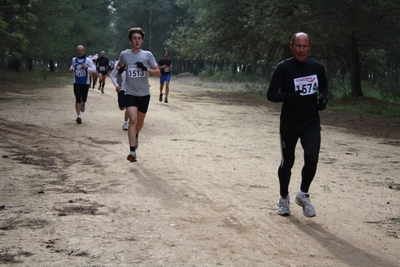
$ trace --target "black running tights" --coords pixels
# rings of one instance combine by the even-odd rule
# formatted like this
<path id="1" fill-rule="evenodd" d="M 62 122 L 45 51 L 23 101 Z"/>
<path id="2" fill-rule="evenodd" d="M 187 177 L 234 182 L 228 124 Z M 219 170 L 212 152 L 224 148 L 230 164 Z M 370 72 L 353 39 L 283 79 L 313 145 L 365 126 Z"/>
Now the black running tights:
<path id="1" fill-rule="evenodd" d="M 302 178 L 301 182 L 300 191 L 307 192 L 316 173 L 319 155 L 321 139 L 320 126 L 318 117 L 318 123 L 313 123 L 305 127 L 300 127 L 296 129 L 293 125 L 286 127 L 281 126 L 280 131 L 281 142 L 282 160 L 278 170 L 278 174 L 280 186 L 280 192 L 281 196 L 288 196 L 289 185 L 291 176 L 291 170 L 294 164 L 295 158 L 295 148 L 299 138 L 304 152 L 304 165 L 301 174 Z"/>

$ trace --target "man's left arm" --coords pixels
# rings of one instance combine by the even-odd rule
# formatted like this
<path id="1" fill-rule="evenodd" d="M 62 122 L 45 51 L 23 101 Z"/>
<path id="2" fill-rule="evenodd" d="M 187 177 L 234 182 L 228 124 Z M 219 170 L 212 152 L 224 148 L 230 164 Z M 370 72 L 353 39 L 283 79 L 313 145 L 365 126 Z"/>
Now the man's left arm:
<path id="1" fill-rule="evenodd" d="M 318 90 L 319 95 L 318 96 L 318 102 L 317 106 L 320 111 L 324 110 L 328 101 L 328 84 L 325 72 L 325 68 L 322 66 L 319 74 L 318 75 L 318 79 L 319 83 Z"/>
<path id="2" fill-rule="evenodd" d="M 160 75 L 161 77 L 161 73 L 159 67 L 158 69 L 158 65 L 156 66 L 151 68 L 147 68 L 147 72 L 153 76 L 159 77 Z"/>
<path id="3" fill-rule="evenodd" d="M 328 84 L 326 75 L 325 70 L 325 69 L 322 65 L 321 68 L 318 74 L 319 86 L 319 95 L 323 95 L 327 97 L 328 95 Z"/>

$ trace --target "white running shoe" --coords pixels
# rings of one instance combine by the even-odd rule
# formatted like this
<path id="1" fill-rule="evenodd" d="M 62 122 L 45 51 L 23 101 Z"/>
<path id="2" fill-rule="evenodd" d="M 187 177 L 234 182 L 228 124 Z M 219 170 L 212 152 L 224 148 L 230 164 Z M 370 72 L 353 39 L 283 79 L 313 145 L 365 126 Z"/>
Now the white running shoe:
<path id="1" fill-rule="evenodd" d="M 289 195 L 285 198 L 284 199 L 281 195 L 278 202 L 278 208 L 277 213 L 280 215 L 285 216 L 289 216 L 290 214 L 290 197 Z"/>
<path id="2" fill-rule="evenodd" d="M 128 130 L 128 123 L 126 122 L 124 122 L 122 128 L 122 130 Z"/>
<path id="3" fill-rule="evenodd" d="M 297 204 L 303 208 L 303 215 L 307 217 L 312 217 L 316 216 L 316 212 L 314 207 L 311 203 L 309 196 L 309 194 L 305 194 L 303 197 L 299 197 L 299 195 L 297 195 L 295 200 Z"/>

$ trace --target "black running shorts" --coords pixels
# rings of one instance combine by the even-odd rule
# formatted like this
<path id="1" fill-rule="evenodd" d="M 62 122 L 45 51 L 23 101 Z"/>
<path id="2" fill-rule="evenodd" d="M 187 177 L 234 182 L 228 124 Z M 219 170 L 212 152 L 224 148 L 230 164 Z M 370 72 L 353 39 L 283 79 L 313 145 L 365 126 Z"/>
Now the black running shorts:
<path id="1" fill-rule="evenodd" d="M 125 104 L 126 108 L 133 106 L 137 107 L 139 112 L 143 113 L 147 113 L 147 112 L 149 105 L 150 99 L 150 95 L 142 96 L 125 95 Z"/>

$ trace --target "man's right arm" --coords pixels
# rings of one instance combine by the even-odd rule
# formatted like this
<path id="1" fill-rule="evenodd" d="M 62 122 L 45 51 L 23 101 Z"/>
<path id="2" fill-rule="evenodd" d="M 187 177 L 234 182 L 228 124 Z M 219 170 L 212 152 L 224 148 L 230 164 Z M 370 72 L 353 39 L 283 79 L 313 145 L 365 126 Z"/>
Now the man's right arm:
<path id="1" fill-rule="evenodd" d="M 74 72 L 74 59 L 76 58 L 73 58 L 72 61 L 69 71 L 70 73 L 73 72 Z"/>
<path id="2" fill-rule="evenodd" d="M 123 67 L 125 64 L 124 58 L 122 57 L 122 53 L 121 53 L 118 58 L 117 60 L 118 62 L 118 67 Z"/>
<path id="3" fill-rule="evenodd" d="M 275 69 L 272 76 L 270 81 L 269 86 L 267 93 L 267 98 L 269 101 L 276 102 L 284 102 L 285 98 L 285 95 L 279 92 L 282 86 L 283 79 L 283 75 L 282 64 L 278 64 Z"/>
<path id="4" fill-rule="evenodd" d="M 160 70 L 165 68 L 165 64 L 163 60 L 162 59 L 158 61 L 158 66 Z"/>

